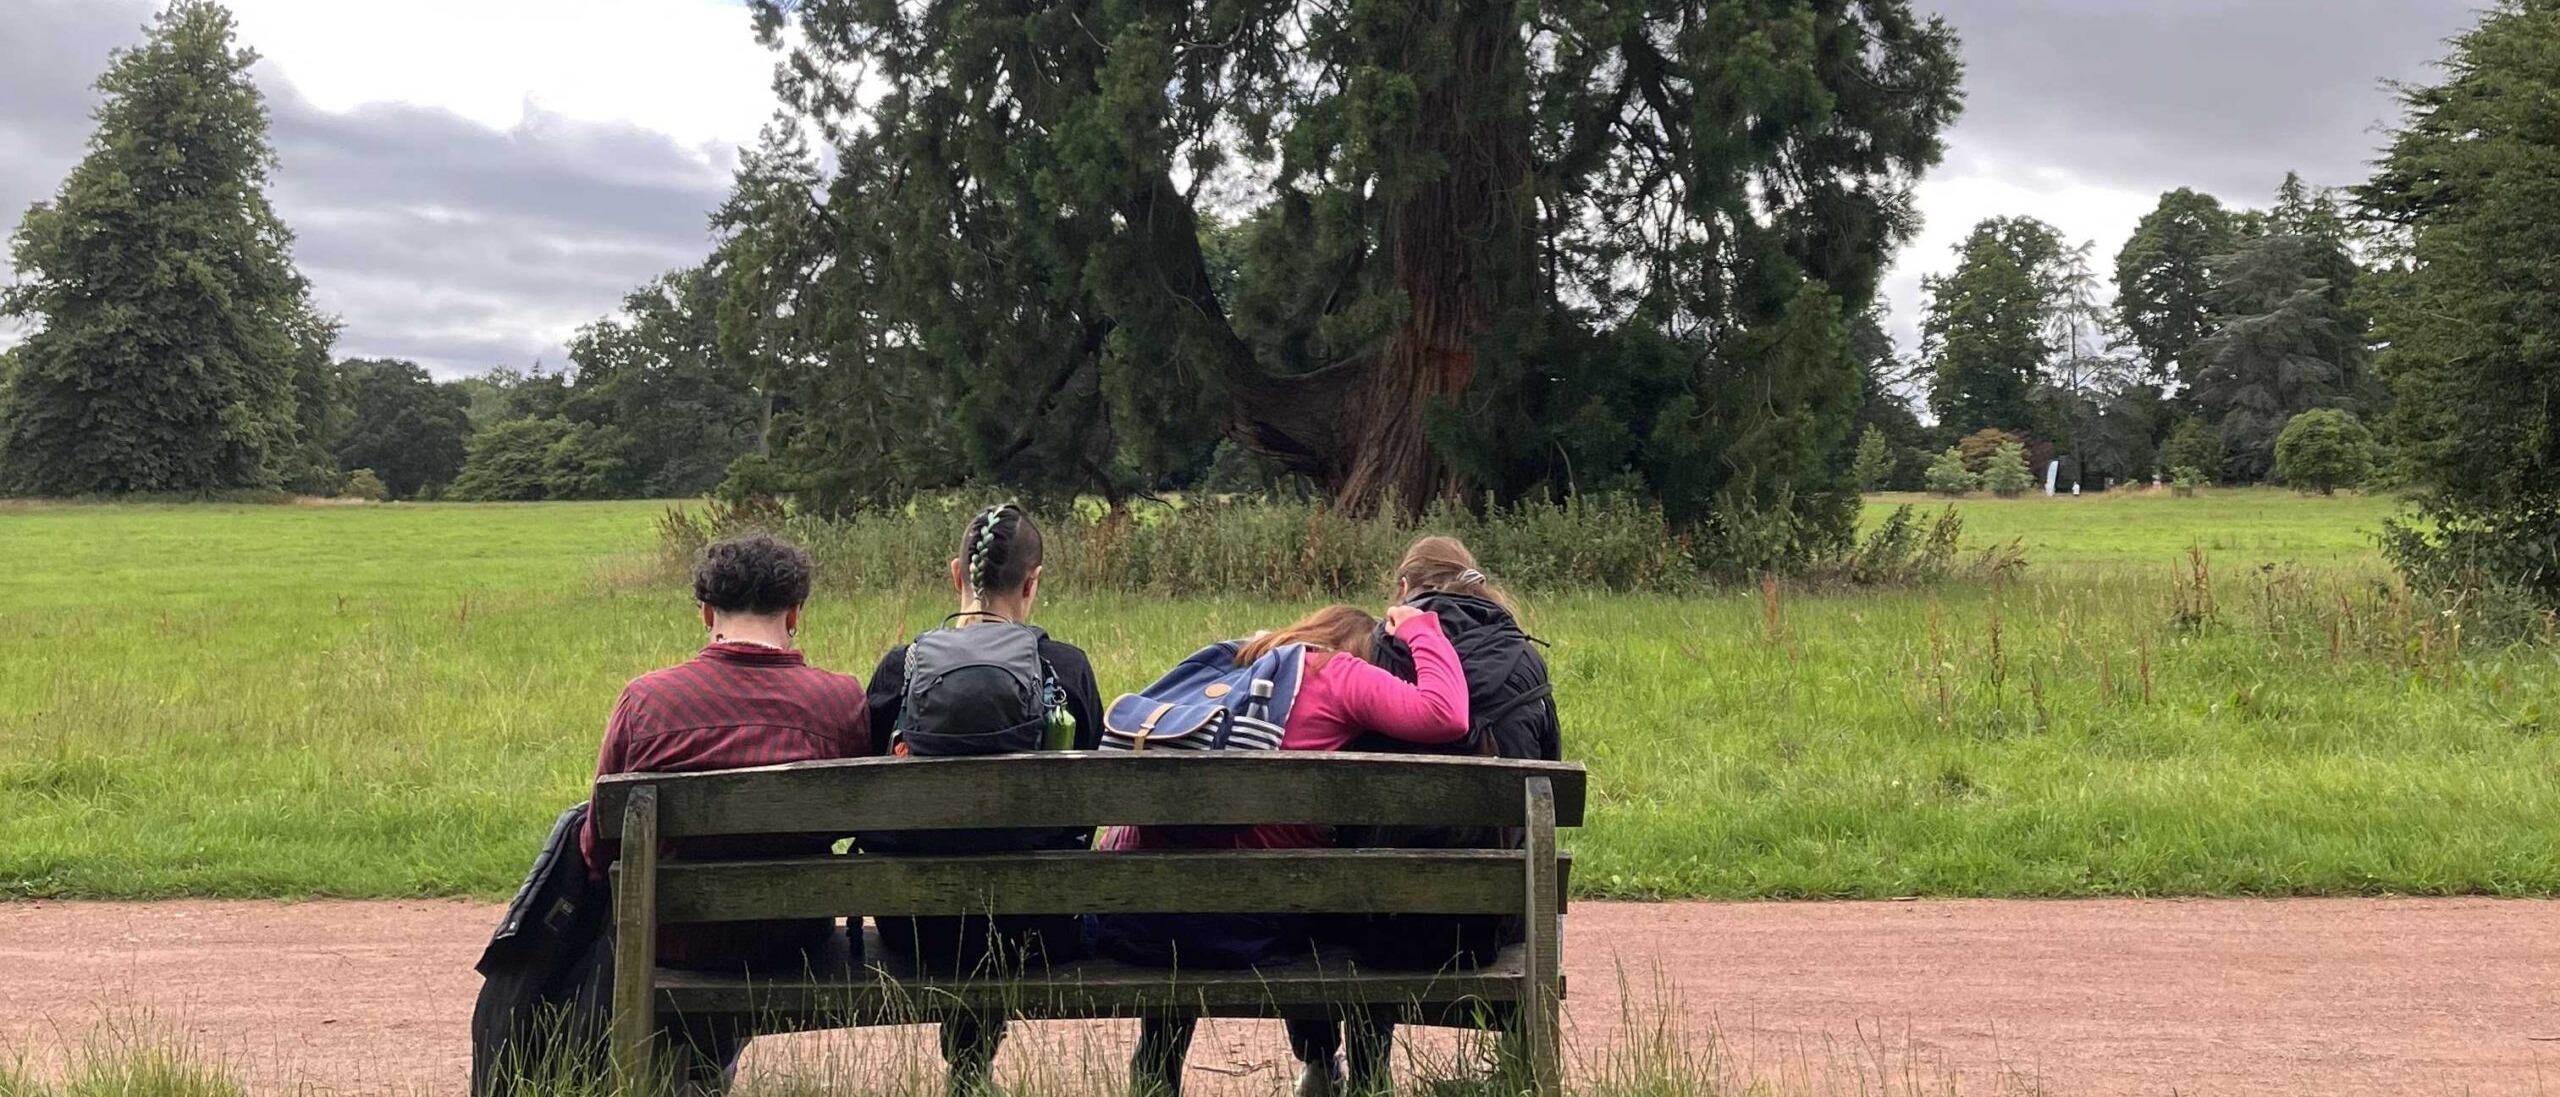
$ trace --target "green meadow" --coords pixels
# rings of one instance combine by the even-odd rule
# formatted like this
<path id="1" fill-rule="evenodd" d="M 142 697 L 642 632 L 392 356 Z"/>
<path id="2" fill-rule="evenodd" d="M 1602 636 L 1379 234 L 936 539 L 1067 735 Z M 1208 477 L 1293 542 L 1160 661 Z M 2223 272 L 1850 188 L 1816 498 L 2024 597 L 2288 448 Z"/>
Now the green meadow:
<path id="1" fill-rule="evenodd" d="M 2371 547 L 2389 500 L 2235 492 L 1961 502 L 1970 546 L 2016 542 L 2030 565 L 2007 579 L 1883 591 L 1805 591 L 1781 583 L 1691 599 L 1585 596 L 1532 600 L 1530 627 L 1550 642 L 1570 750 L 1595 776 L 1591 823 L 1573 839 L 1584 894 L 1636 898 L 2448 893 L 2560 894 L 2560 665 L 2545 643 L 2490 644 L 2397 587 Z M 0 514 L 0 897 L 504 895 L 555 812 L 582 796 L 605 712 L 625 679 L 684 657 L 701 639 L 684 590 L 658 561 L 653 523 L 664 504 L 301 506 L 8 505 Z M 1106 691 L 1134 688 L 1203 641 L 1285 622 L 1303 605 L 1066 593 L 1042 603 L 1039 623 L 1092 652 Z M 878 654 L 946 611 L 924 595 L 821 595 L 802 636 L 815 661 L 866 675 Z"/>

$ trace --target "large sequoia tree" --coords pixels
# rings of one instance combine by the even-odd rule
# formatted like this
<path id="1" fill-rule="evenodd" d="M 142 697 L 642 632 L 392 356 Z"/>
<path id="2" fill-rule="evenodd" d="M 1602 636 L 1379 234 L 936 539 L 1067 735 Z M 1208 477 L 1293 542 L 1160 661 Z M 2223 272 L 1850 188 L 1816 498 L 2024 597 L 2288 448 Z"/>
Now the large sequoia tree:
<path id="1" fill-rule="evenodd" d="M 1631 488 L 1657 496 L 1680 522 L 1798 514 L 1812 499 L 1840 513 L 1832 457 L 1858 407 L 1860 379 L 1844 321 L 1870 304 L 1887 255 L 1915 229 L 1909 194 L 1959 104 L 1953 33 L 1890 0 L 755 0 L 759 31 L 787 56 L 782 83 L 798 109 L 824 124 L 839 157 L 807 254 L 762 248 L 745 262 L 811 272 L 820 307 L 795 309 L 819 369 L 796 413 L 837 446 L 838 471 L 874 463 L 908 485 L 940 476 L 989 475 L 1034 488 L 1118 490 L 1197 463 L 1223 434 L 1302 474 L 1353 510 L 1455 492 Z M 877 430 L 816 423 L 830 398 Z"/>

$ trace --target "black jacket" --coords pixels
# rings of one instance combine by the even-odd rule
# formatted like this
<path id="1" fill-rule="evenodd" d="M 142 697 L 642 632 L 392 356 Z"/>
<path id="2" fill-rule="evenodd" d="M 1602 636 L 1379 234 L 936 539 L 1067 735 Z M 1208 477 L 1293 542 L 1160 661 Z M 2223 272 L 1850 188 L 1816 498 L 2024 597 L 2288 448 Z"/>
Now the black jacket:
<path id="1" fill-rule="evenodd" d="M 1561 761 L 1560 726 L 1547 667 L 1537 640 L 1522 631 L 1511 614 L 1489 599 L 1427 591 L 1406 604 L 1435 614 L 1458 656 L 1468 683 L 1471 733 L 1455 745 L 1424 748 L 1372 734 L 1354 743 L 1350 749 L 1391 753 L 1453 753 L 1530 760 Z M 1410 647 L 1381 627 L 1374 639 L 1374 663 L 1410 682 L 1418 680 Z"/>
<path id="2" fill-rule="evenodd" d="M 609 892 L 591 880 L 577 839 L 590 807 L 582 802 L 560 815 L 475 968 L 485 979 L 471 1018 L 473 1049 L 471 1092 L 477 1097 L 508 1097 L 533 1087 L 518 1085 L 523 1077 L 548 1077 L 553 1069 L 572 1070 L 563 1060 L 601 1070 L 609 1007 L 611 926 L 607 914 Z"/>

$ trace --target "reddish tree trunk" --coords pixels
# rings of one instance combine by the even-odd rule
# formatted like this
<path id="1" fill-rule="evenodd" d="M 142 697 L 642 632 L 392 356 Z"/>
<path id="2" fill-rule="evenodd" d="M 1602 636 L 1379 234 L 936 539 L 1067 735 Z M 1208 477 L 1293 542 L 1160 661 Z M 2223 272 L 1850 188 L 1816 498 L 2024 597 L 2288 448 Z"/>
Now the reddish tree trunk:
<path id="1" fill-rule="evenodd" d="M 1393 202 L 1383 217 L 1381 246 L 1410 305 L 1404 323 L 1377 349 L 1314 374 L 1288 379 L 1260 378 L 1238 387 L 1238 439 L 1314 480 L 1345 510 L 1370 514 L 1391 499 L 1409 512 L 1461 487 L 1433 452 L 1426 434 L 1425 413 L 1435 402 L 1455 400 L 1466 392 L 1477 372 L 1480 340 L 1533 276 L 1530 243 L 1528 126 L 1513 5 L 1503 0 L 1441 0 L 1418 11 L 1410 35 L 1440 37 L 1452 46 L 1452 71 L 1425 90 L 1407 161 L 1438 162 L 1445 169 Z"/>

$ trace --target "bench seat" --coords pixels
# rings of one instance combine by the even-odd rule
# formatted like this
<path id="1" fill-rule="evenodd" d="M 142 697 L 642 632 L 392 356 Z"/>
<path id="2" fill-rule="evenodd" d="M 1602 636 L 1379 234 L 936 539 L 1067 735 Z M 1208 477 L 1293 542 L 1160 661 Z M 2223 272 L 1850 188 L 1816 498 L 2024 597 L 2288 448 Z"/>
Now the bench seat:
<path id="1" fill-rule="evenodd" d="M 658 1012 L 676 1016 L 744 1015 L 761 1032 L 922 1023 L 967 1013 L 1000 1014 L 1029 1019 L 1131 1017 L 1175 1007 L 1208 1016 L 1268 1018 L 1317 1012 L 1349 1002 L 1396 1002 L 1410 1020 L 1428 1024 L 1479 1025 L 1490 1007 L 1517 1003 L 1527 983 L 1526 948 L 1516 945 L 1503 950 L 1492 965 L 1438 972 L 1364 969 L 1345 951 L 1325 949 L 1299 961 L 1247 970 L 1168 970 L 1094 958 L 1009 975 L 954 979 L 922 975 L 901 957 L 883 951 L 875 930 L 866 934 L 866 962 L 856 969 L 839 958 L 833 970 L 787 977 L 724 974 L 661 967 L 654 980 Z"/>

